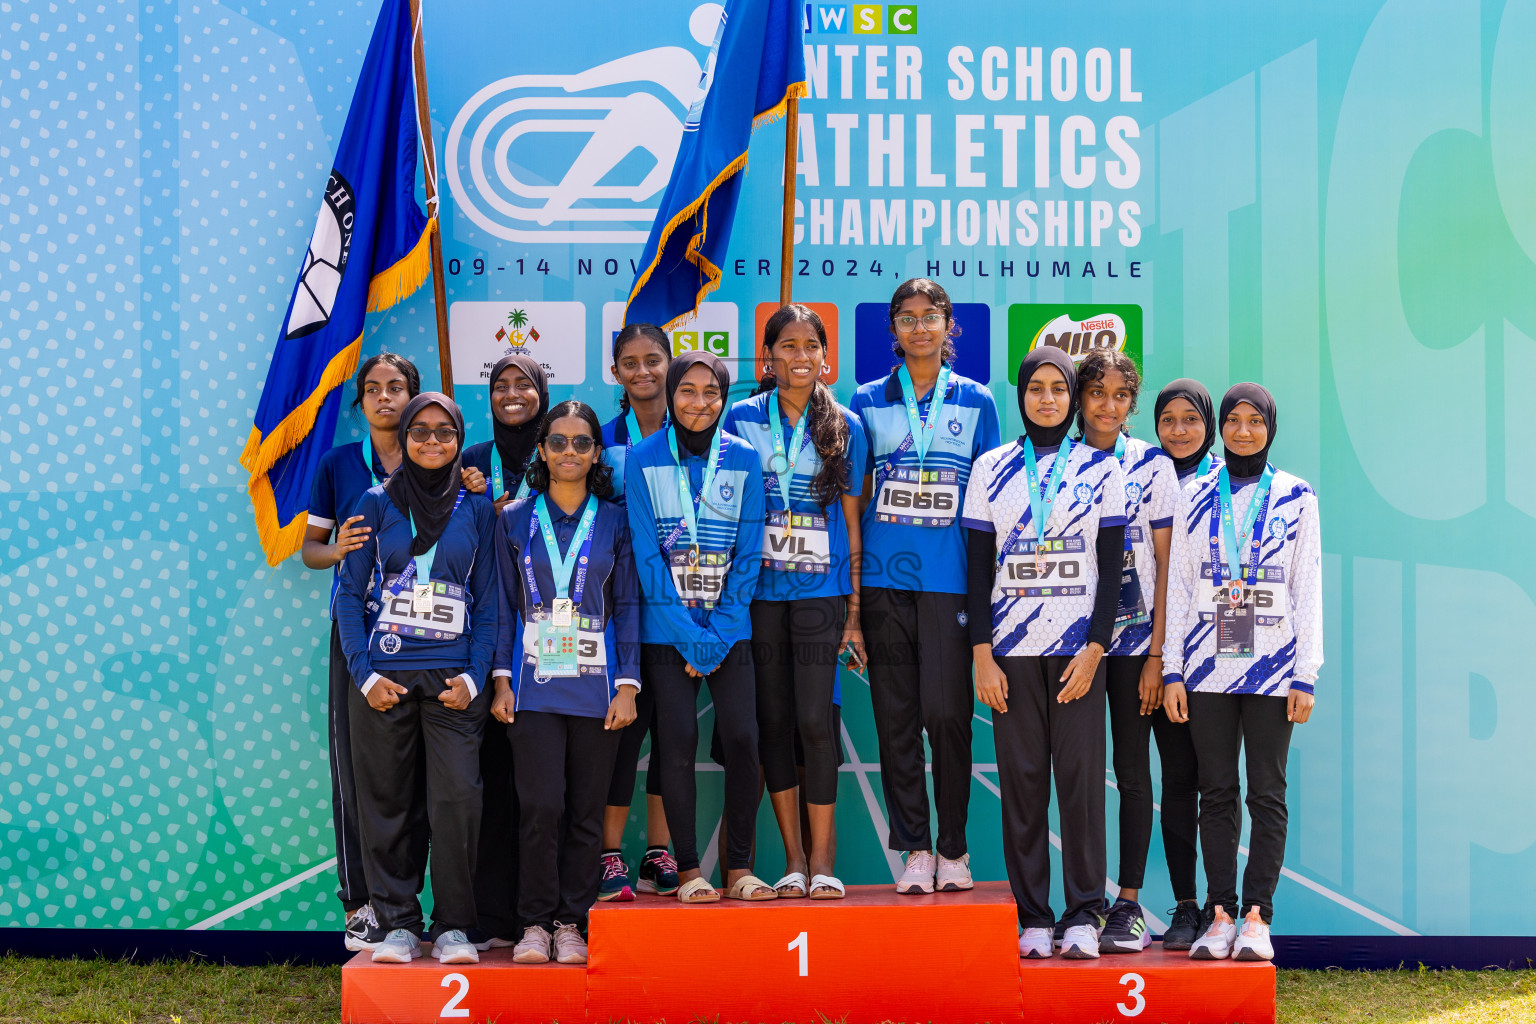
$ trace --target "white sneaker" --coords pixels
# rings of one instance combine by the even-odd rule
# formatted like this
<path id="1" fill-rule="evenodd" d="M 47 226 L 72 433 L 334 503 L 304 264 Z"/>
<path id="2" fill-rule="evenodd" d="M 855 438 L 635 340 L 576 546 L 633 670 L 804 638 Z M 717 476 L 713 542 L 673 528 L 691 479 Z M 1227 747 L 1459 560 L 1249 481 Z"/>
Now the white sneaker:
<path id="1" fill-rule="evenodd" d="M 969 866 L 969 853 L 956 860 L 952 860 L 939 855 L 937 859 L 937 866 L 935 887 L 938 892 L 951 892 L 971 890 L 973 886 L 973 881 Z"/>
<path id="2" fill-rule="evenodd" d="M 408 963 L 414 958 L 419 958 L 421 953 L 417 936 L 404 929 L 394 929 L 388 933 L 386 937 L 373 948 L 371 958 L 373 962 L 388 963 Z"/>
<path id="3" fill-rule="evenodd" d="M 1024 929 L 1019 941 L 1019 954 L 1021 958 L 1030 959 L 1043 959 L 1052 957 L 1052 930 L 1048 928 L 1033 927 Z"/>
<path id="4" fill-rule="evenodd" d="M 431 956 L 445 964 L 466 964 L 479 962 L 479 955 L 475 945 L 470 942 L 463 930 L 452 929 L 439 935 L 434 944 Z"/>
<path id="5" fill-rule="evenodd" d="M 1230 958 L 1237 931 L 1236 925 L 1221 905 L 1216 905 L 1214 919 L 1206 931 L 1193 944 L 1189 954 L 1190 958 L 1200 960 L 1217 960 Z"/>
<path id="6" fill-rule="evenodd" d="M 1235 941 L 1232 951 L 1232 959 L 1242 961 L 1272 960 L 1274 956 L 1269 925 L 1263 921 L 1258 907 L 1256 905 L 1251 908 Z"/>
<path id="7" fill-rule="evenodd" d="M 937 866 L 934 854 L 930 851 L 914 851 L 907 855 L 903 874 L 896 884 L 896 893 L 901 894 L 931 894 L 934 890 L 936 870 Z"/>
<path id="8" fill-rule="evenodd" d="M 1068 927 L 1065 932 L 1062 947 L 1062 956 L 1067 959 L 1095 959 L 1099 957 L 1100 929 L 1090 923 Z"/>
<path id="9" fill-rule="evenodd" d="M 557 922 L 552 941 L 556 961 L 561 964 L 586 964 L 588 956 L 588 946 L 577 924 L 561 924 Z"/>
<path id="10" fill-rule="evenodd" d="M 552 937 L 548 930 L 538 925 L 528 925 L 522 938 L 515 946 L 513 952 L 514 962 L 525 964 L 539 964 L 548 962 L 552 952 Z"/>

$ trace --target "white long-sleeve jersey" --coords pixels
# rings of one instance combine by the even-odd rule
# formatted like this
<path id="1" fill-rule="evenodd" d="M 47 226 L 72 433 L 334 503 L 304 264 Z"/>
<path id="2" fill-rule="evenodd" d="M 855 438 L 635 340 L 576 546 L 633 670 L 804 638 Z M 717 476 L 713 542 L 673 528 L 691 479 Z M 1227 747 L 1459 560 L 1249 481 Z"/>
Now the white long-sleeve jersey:
<path id="1" fill-rule="evenodd" d="M 1311 693 L 1323 660 L 1323 624 L 1320 527 L 1317 497 L 1308 483 L 1278 469 L 1273 476 L 1266 521 L 1254 525 L 1262 534 L 1259 564 L 1261 571 L 1257 600 L 1253 658 L 1217 658 L 1214 610 L 1226 597 L 1211 584 L 1210 547 L 1212 509 L 1219 502 L 1218 470 L 1196 478 L 1184 487 L 1182 506 L 1173 526 L 1167 594 L 1166 634 L 1164 648 L 1164 683 L 1182 682 L 1192 692 L 1287 696 L 1291 687 Z M 1253 482 L 1235 488 L 1232 498 L 1234 520 L 1241 525 L 1257 490 Z M 1221 557 L 1230 565 L 1226 542 L 1217 526 Z"/>

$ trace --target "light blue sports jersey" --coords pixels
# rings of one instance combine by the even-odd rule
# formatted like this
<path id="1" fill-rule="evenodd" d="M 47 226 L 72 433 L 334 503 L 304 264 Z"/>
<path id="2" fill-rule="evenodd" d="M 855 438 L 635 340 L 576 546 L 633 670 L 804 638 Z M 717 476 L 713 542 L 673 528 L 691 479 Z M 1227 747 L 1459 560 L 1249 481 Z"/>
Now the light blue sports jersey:
<path id="1" fill-rule="evenodd" d="M 641 642 L 672 645 L 697 669 L 707 674 L 718 666 L 734 643 L 750 638 L 750 606 L 759 576 L 763 523 L 762 473 L 757 453 L 744 441 L 725 432 L 727 444 L 724 461 L 699 503 L 698 542 L 700 557 L 697 566 L 685 562 L 692 543 L 688 529 L 679 530 L 683 508 L 678 486 L 678 467 L 670 452 L 667 431 L 658 431 L 632 447 L 625 465 L 625 493 L 641 596 Z M 681 453 L 691 495 L 697 496 L 705 474 L 705 460 L 717 457 L 713 446 L 705 457 Z M 669 552 L 662 546 L 676 534 Z"/>
<path id="2" fill-rule="evenodd" d="M 811 495 L 810 484 L 823 465 L 815 445 L 807 435 L 790 480 L 790 503 L 795 519 L 786 535 L 781 526 L 785 506 L 777 478 L 771 467 L 774 451 L 770 415 L 779 416 L 784 446 L 791 445 L 794 430 L 780 412 L 776 392 L 769 391 L 734 404 L 723 423 L 729 432 L 745 439 L 757 452 L 763 472 L 765 517 L 775 521 L 764 529 L 763 564 L 755 595 L 757 599 L 779 601 L 850 594 L 851 588 L 848 530 L 839 499 L 824 508 Z M 847 467 L 844 484 L 852 496 L 860 494 L 867 447 L 861 422 L 845 406 L 836 407 L 848 424 Z"/>
<path id="3" fill-rule="evenodd" d="M 850 408 L 864 428 L 869 451 L 864 471 L 873 478 L 870 500 L 862 519 L 863 586 L 914 591 L 962 594 L 966 592 L 966 540 L 959 521 L 974 460 L 1001 444 L 999 418 L 992 394 L 984 385 L 956 373 L 950 380 L 940 424 L 922 467 L 925 479 L 919 501 L 938 502 L 941 507 L 913 508 L 913 489 L 881 486 L 888 459 L 910 433 L 898 375 L 893 371 L 889 376 L 860 386 Z M 916 474 L 920 462 L 913 446 L 895 462 L 895 478 Z M 914 520 L 942 520 L 947 513 L 953 516 L 943 525 L 916 525 Z M 932 394 L 917 403 L 925 423 Z M 883 482 L 900 485 L 899 478 Z"/>
<path id="4" fill-rule="evenodd" d="M 1265 520 L 1254 527 L 1262 533 L 1255 601 L 1254 657 L 1218 657 L 1214 606 L 1225 597 L 1216 592 L 1211 581 L 1210 551 L 1211 513 L 1219 492 L 1219 475 L 1214 470 L 1187 483 L 1173 527 L 1167 594 L 1167 620 L 1164 648 L 1164 683 L 1182 682 L 1190 692 L 1285 695 L 1293 688 L 1311 693 L 1323 660 L 1323 624 L 1320 527 L 1317 496 L 1306 482 L 1282 470 L 1274 473 Z M 1257 491 L 1253 481 L 1233 481 L 1232 510 L 1236 524 L 1241 524 Z M 1218 523 L 1218 543 L 1222 558 L 1230 563 L 1226 542 Z"/>
<path id="5" fill-rule="evenodd" d="M 603 461 L 611 468 L 614 492 L 610 499 L 621 506 L 625 505 L 624 494 L 624 472 L 628 454 L 643 438 L 629 436 L 628 424 L 625 414 L 621 413 L 602 427 Z M 663 417 L 663 431 L 668 421 Z"/>
<path id="6" fill-rule="evenodd" d="M 993 551 L 1003 565 L 994 567 L 991 603 L 993 656 L 1074 656 L 1087 641 L 1099 575 L 1096 547 L 1099 530 L 1125 524 L 1125 487 L 1119 463 L 1111 453 L 1080 443 L 1073 444 L 1061 488 L 1046 511 L 1046 539 L 1052 547 L 1043 572 L 1034 558 L 1036 536 L 1024 448 L 1016 441 L 984 454 L 975 464 L 974 484 L 967 493 L 963 524 L 970 529 L 994 533 Z M 1041 449 L 1036 468 L 1040 481 L 1048 481 L 1060 450 Z M 1025 527 L 1005 555 L 1004 549 L 1020 523 Z"/>

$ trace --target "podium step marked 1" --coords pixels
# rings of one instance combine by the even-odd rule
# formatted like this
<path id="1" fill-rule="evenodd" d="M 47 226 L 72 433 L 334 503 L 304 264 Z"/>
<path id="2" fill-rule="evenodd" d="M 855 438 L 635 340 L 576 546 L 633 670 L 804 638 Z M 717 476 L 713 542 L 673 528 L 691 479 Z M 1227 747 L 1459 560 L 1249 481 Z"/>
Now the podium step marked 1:
<path id="1" fill-rule="evenodd" d="M 760 904 L 733 902 L 686 908 L 669 899 L 646 897 L 628 904 L 599 904 L 590 915 L 591 960 L 586 968 L 514 965 L 508 949 L 485 953 L 477 965 L 444 966 L 427 956 L 411 965 L 376 965 L 362 952 L 343 968 L 342 1019 L 345 1024 L 412 1024 L 495 1021 L 505 1024 L 722 1021 L 750 1024 L 911 1021 L 939 1024 L 1094 1024 L 1101 1021 L 1274 1024 L 1275 973 L 1271 964 L 1201 964 L 1155 947 L 1141 954 L 1104 957 L 1096 961 L 1019 961 L 1015 908 L 1006 883 L 989 882 L 969 893 L 900 898 L 887 886 L 851 886 L 845 901 L 784 900 Z"/>

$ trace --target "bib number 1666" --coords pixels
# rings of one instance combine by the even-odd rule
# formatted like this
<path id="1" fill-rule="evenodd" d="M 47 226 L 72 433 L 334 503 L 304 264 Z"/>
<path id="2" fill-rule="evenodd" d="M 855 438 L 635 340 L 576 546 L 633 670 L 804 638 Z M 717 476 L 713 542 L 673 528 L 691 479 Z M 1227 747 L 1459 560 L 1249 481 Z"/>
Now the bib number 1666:
<path id="1" fill-rule="evenodd" d="M 921 490 L 915 491 L 893 487 L 887 487 L 883 489 L 881 504 L 886 507 L 924 511 L 953 511 L 955 506 L 954 494 L 944 490 L 934 491 Z"/>

